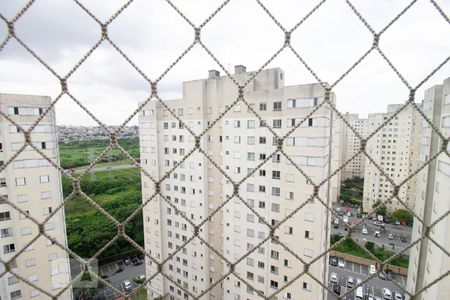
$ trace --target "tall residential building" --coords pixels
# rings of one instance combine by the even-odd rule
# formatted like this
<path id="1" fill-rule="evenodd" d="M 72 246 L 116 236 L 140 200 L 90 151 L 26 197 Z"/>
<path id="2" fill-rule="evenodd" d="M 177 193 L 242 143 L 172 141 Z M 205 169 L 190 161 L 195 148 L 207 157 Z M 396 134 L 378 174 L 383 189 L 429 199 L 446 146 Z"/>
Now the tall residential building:
<path id="1" fill-rule="evenodd" d="M 366 148 L 368 153 L 378 166 L 375 166 L 367 157 L 365 161 L 363 204 L 364 211 L 372 211 L 374 204 L 378 201 L 385 201 L 391 197 L 395 188 L 380 171 L 378 167 L 383 170 L 395 184 L 399 184 L 416 170 L 416 166 L 418 143 L 418 112 L 411 106 L 407 106 L 373 136 L 367 141 Z M 373 132 L 399 109 L 403 105 L 397 104 L 388 105 L 387 113 L 381 113 L 369 114 L 367 124 L 367 131 L 369 135 Z M 414 177 L 400 188 L 398 195 L 399 199 L 405 203 L 409 208 L 413 208 L 415 200 L 415 179 Z M 395 198 L 386 205 L 388 212 L 392 212 L 400 208 L 405 208 L 398 199 Z"/>
<path id="2" fill-rule="evenodd" d="M 434 242 L 426 238 L 411 248 L 410 260 L 408 271 L 407 288 L 410 292 L 415 293 L 421 290 L 440 276 L 450 270 L 450 259 L 435 243 L 445 249 L 450 249 L 450 219 L 448 216 L 433 226 L 429 232 Z M 450 210 L 450 158 L 444 153 L 433 160 L 417 174 L 416 202 L 414 209 L 416 214 L 423 219 L 425 225 L 429 226 Z M 447 138 L 450 134 L 450 78 L 447 78 L 442 85 L 436 85 L 426 90 L 422 105 L 422 109 L 427 117 L 432 121 L 435 126 L 441 130 Z M 442 149 L 442 140 L 425 120 L 421 117 L 420 142 L 418 165 L 420 167 Z M 423 292 L 416 299 L 440 299 L 447 298 L 450 294 L 450 278 L 447 276 Z M 412 232 L 412 242 L 422 237 L 425 231 L 421 221 L 415 220 Z M 449 146 L 446 151 L 450 151 Z"/>
<path id="3" fill-rule="evenodd" d="M 344 168 L 342 171 L 342 178 L 343 180 L 355 177 L 363 178 L 365 170 L 365 162 L 366 156 L 362 153 L 355 155 L 360 151 L 361 142 L 360 138 L 356 135 L 354 131 L 349 128 L 345 123 L 344 125 L 344 137 L 345 143 L 343 147 L 344 151 L 344 156 L 343 163 L 347 162 L 349 159 L 353 158 Z M 347 113 L 345 117 L 347 121 L 362 138 L 367 137 L 367 119 L 363 119 L 359 118 L 358 114 L 351 114 Z"/>
<path id="4" fill-rule="evenodd" d="M 329 211 L 316 199 L 311 199 L 313 186 L 282 153 L 276 153 L 276 140 L 265 125 L 270 125 L 277 134 L 284 135 L 299 122 L 304 121 L 284 142 L 284 152 L 317 184 L 331 173 L 330 153 L 333 153 L 331 124 L 334 118 L 332 110 L 325 103 L 311 116 L 306 118 L 309 113 L 324 101 L 324 89 L 318 84 L 284 86 L 284 73 L 279 67 L 262 71 L 246 88 L 243 95 L 250 105 L 266 122 L 262 122 L 240 101 L 228 111 L 224 112 L 238 97 L 237 88 L 228 77 L 220 76 L 218 71 L 210 71 L 208 79 L 183 82 L 183 98 L 166 102 L 172 111 L 197 135 L 211 125 L 210 130 L 202 137 L 199 144 L 204 153 L 190 152 L 195 146 L 194 138 L 172 114 L 158 102 L 152 101 L 141 110 L 139 119 L 142 167 L 147 174 L 157 179 L 166 178 L 159 187 L 169 204 L 159 196 L 154 197 L 144 208 L 145 248 L 155 259 L 162 261 L 179 249 L 164 266 L 163 270 L 171 280 L 158 275 L 150 284 L 151 296 L 170 294 L 170 299 L 184 299 L 188 295 L 173 282 L 194 294 L 198 295 L 216 283 L 229 269 L 222 259 L 199 238 L 189 241 L 194 232 L 191 223 L 202 224 L 198 231 L 202 239 L 233 263 L 249 251 L 254 251 L 236 265 L 235 270 L 241 277 L 267 296 L 281 288 L 303 270 L 302 264 L 274 239 L 260 243 L 268 237 L 270 231 L 264 223 L 276 225 L 303 203 L 304 207 L 278 227 L 274 235 L 307 263 L 329 247 Z M 259 299 L 258 295 L 242 281 L 230 274 L 222 283 L 216 285 L 206 296 L 210 299 Z M 280 292 L 279 297 L 290 299 L 323 299 L 323 288 L 308 276 L 303 276 Z M 327 282 L 327 265 L 324 257 L 310 265 L 309 271 L 321 281 Z M 337 179 L 323 184 L 318 191 L 319 197 L 330 206 L 333 190 L 336 194 Z M 151 198 L 155 190 L 152 181 L 143 173 L 143 201 Z M 234 80 L 243 83 L 253 75 L 242 66 L 235 66 Z M 147 261 L 147 275 L 152 275 L 158 268 L 153 262 Z M 239 196 L 223 202 L 233 195 L 234 187 L 230 179 L 239 184 Z M 222 174 L 215 164 L 228 175 Z M 213 123 L 223 113 L 221 120 Z M 261 162 L 261 167 L 252 173 Z"/>
<path id="5" fill-rule="evenodd" d="M 26 216 L 29 215 L 41 224 L 62 202 L 62 195 L 61 178 L 58 170 L 53 166 L 31 147 L 27 146 L 0 174 L 0 194 L 2 198 L 0 205 L 0 256 L 2 261 L 8 261 L 18 252 L 26 248 L 10 265 L 13 271 L 32 283 L 51 293 L 56 294 L 69 283 L 69 266 L 66 252 L 50 240 L 42 236 L 26 247 L 31 240 L 39 234 L 39 228 Z M 22 128 L 27 129 L 49 105 L 51 101 L 49 97 L 39 96 L 8 94 L 0 94 L 0 110 Z M 58 159 L 58 148 L 55 127 L 55 117 L 53 108 L 39 123 L 31 133 L 31 139 L 34 145 L 57 163 Z M 16 154 L 24 144 L 24 137 L 19 128 L 0 115 L 0 156 L 1 165 Z M 49 299 L 46 295 L 21 281 L 11 273 L 6 273 L 0 280 L 0 299 Z M 45 223 L 43 230 L 61 244 L 67 245 L 64 215 L 62 208 Z M 70 289 L 61 295 L 61 299 L 70 299 Z M 7 203 L 13 203 L 26 213 L 21 213 Z"/>

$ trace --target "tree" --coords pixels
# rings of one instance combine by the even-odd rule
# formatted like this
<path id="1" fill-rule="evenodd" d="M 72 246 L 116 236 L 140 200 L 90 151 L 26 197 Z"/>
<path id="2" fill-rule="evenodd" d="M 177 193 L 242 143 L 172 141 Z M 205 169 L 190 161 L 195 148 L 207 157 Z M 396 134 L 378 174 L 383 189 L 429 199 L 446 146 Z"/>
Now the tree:
<path id="1" fill-rule="evenodd" d="M 413 221 L 413 217 L 411 213 L 408 211 L 404 209 L 396 209 L 390 218 L 394 221 L 400 221 L 411 222 Z"/>
<path id="2" fill-rule="evenodd" d="M 372 208 L 374 208 L 376 213 L 379 215 L 381 215 L 385 216 L 387 211 L 385 204 L 381 204 L 383 203 L 379 200 L 373 204 Z"/>
<path id="3" fill-rule="evenodd" d="M 367 241 L 365 244 L 365 248 L 371 252 L 372 253 L 374 253 L 375 247 L 375 243 L 370 241 Z"/>

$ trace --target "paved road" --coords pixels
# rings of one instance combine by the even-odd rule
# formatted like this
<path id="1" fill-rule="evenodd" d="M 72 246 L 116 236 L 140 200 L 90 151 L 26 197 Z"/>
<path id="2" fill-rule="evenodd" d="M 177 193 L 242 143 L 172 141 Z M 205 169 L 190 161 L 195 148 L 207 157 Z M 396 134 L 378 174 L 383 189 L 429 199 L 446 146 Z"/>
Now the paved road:
<path id="1" fill-rule="evenodd" d="M 113 170 L 126 169 L 135 168 L 137 167 L 133 164 L 124 164 L 122 165 L 117 165 L 101 167 L 97 167 L 92 169 L 91 171 L 95 171 L 96 172 Z M 74 173 L 72 174 L 79 174 L 83 172 L 88 168 L 84 167 L 83 168 L 75 169 Z"/>
<path id="2" fill-rule="evenodd" d="M 367 224 L 368 230 L 368 235 L 362 234 L 362 226 L 358 226 L 358 227 L 353 233 L 352 237 L 362 245 L 367 241 L 371 241 L 375 243 L 379 246 L 384 246 L 388 250 L 398 251 L 402 250 L 410 244 L 410 240 L 412 228 L 402 225 L 385 224 L 386 231 L 381 233 L 379 239 L 374 236 L 374 231 L 380 231 L 380 227 L 373 224 L 373 220 L 368 220 L 364 223 Z M 331 234 L 340 234 L 344 235 L 348 232 L 346 232 L 342 223 L 343 216 L 340 216 L 341 223 L 337 229 L 331 226 Z M 352 217 L 348 217 L 349 221 L 350 222 L 354 221 L 356 223 L 360 221 L 361 219 L 356 218 L 356 214 L 357 210 L 355 208 L 351 208 Z M 389 233 L 393 233 L 394 240 L 390 240 L 387 238 Z M 345 212 L 345 208 L 338 205 L 334 204 L 332 208 L 341 207 L 341 210 Z M 401 242 L 400 235 L 406 236 L 406 242 Z M 404 253 L 409 255 L 409 250 Z"/>
<path id="3" fill-rule="evenodd" d="M 131 264 L 127 266 L 122 263 L 122 261 L 117 262 L 108 265 L 100 267 L 102 274 L 109 276 L 104 280 L 107 280 L 114 286 L 119 290 L 124 291 L 123 282 L 128 279 L 131 283 L 134 290 L 138 285 L 132 279 L 142 274 L 146 275 L 145 274 L 145 261 L 140 261 L 144 263 L 137 266 Z M 108 287 L 99 291 L 98 294 L 99 299 L 116 299 L 115 291 Z M 115 273 L 120 266 L 124 271 L 117 273 Z"/>
<path id="4" fill-rule="evenodd" d="M 346 269 L 337 268 L 339 267 L 330 266 L 330 276 L 334 271 L 338 276 L 338 281 L 342 288 L 341 295 L 342 295 L 349 290 L 346 286 L 348 277 L 350 276 L 356 279 L 357 278 L 364 280 L 368 277 L 368 268 L 369 267 L 350 262 L 346 262 Z M 402 291 L 394 283 L 388 280 L 383 280 L 377 277 L 372 279 L 363 285 L 364 294 L 370 294 L 378 297 L 382 297 L 381 290 L 383 288 L 388 288 L 392 291 Z M 405 288 L 406 282 L 406 276 L 396 275 L 393 280 L 401 286 Z M 328 293 L 328 300 L 333 300 L 338 298 L 334 294 Z M 352 292 L 344 298 L 346 299 L 354 299 L 354 292 Z M 333 285 L 328 281 L 328 286 L 331 290 Z"/>

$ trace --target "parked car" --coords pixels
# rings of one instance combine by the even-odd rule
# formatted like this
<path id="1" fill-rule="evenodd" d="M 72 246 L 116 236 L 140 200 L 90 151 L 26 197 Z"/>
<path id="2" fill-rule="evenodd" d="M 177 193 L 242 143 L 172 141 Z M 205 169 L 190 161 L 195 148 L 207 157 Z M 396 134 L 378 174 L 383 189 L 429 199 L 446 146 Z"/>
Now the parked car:
<path id="1" fill-rule="evenodd" d="M 330 282 L 336 284 L 338 283 L 338 278 L 337 274 L 333 272 L 332 274 L 331 272 L 330 278 Z"/>
<path id="2" fill-rule="evenodd" d="M 136 259 L 133 263 L 134 266 L 137 266 L 142 264 L 144 262 L 137 260 Z"/>
<path id="3" fill-rule="evenodd" d="M 361 213 L 357 213 L 356 216 L 358 218 L 362 218 L 362 214 Z"/>
<path id="4" fill-rule="evenodd" d="M 338 260 L 336 256 L 331 256 L 330 258 L 330 262 L 331 266 L 338 266 Z"/>
<path id="5" fill-rule="evenodd" d="M 383 280 L 386 280 L 387 279 L 385 274 L 384 271 L 379 273 L 378 272 L 378 277 Z"/>
<path id="6" fill-rule="evenodd" d="M 145 280 L 146 276 L 144 274 L 140 274 L 140 276 L 139 274 L 137 278 L 141 280 Z"/>
<path id="7" fill-rule="evenodd" d="M 362 230 L 362 234 L 363 234 L 367 235 L 368 233 L 368 229 L 365 227 L 363 227 Z"/>
<path id="8" fill-rule="evenodd" d="M 369 274 L 372 275 L 377 273 L 377 271 L 375 265 L 370 265 L 369 268 Z"/>
<path id="9" fill-rule="evenodd" d="M 383 288 L 382 291 L 382 295 L 385 300 L 392 300 L 393 298 L 391 291 L 387 288 Z"/>
<path id="10" fill-rule="evenodd" d="M 388 277 L 392 279 L 395 277 L 395 273 L 391 270 L 390 269 L 386 269 L 385 272 Z"/>
<path id="11" fill-rule="evenodd" d="M 128 280 L 124 280 L 122 284 L 125 291 L 126 292 L 130 292 L 132 289 L 132 285 L 130 281 Z"/>
<path id="12" fill-rule="evenodd" d="M 346 266 L 345 260 L 343 258 L 339 258 L 338 261 L 338 267 L 340 268 L 344 268 L 345 270 L 345 264 Z"/>
<path id="13" fill-rule="evenodd" d="M 392 233 L 389 233 L 388 238 L 390 240 L 394 240 L 394 237 Z"/>
<path id="14" fill-rule="evenodd" d="M 401 242 L 406 243 L 407 241 L 406 237 L 404 235 L 400 235 L 400 238 Z"/>
<path id="15" fill-rule="evenodd" d="M 380 238 L 380 232 L 379 231 L 375 231 L 374 233 L 374 237 L 379 238 Z"/>
<path id="16" fill-rule="evenodd" d="M 338 284 L 334 284 L 333 287 L 333 291 L 335 294 L 339 296 L 341 293 L 341 286 Z"/>
<path id="17" fill-rule="evenodd" d="M 342 211 L 341 210 L 341 208 L 340 207 L 336 207 L 335 211 L 338 212 Z"/>
<path id="18" fill-rule="evenodd" d="M 394 225 L 395 224 L 396 225 L 400 225 L 401 224 L 400 221 L 395 221 Z"/>
<path id="19" fill-rule="evenodd" d="M 373 225 L 380 226 L 384 224 L 380 221 L 376 220 L 372 223 L 375 224 Z"/>
<path id="20" fill-rule="evenodd" d="M 394 295 L 394 299 L 397 300 L 403 300 L 403 298 L 404 298 L 400 292 L 397 291 L 393 293 Z"/>
<path id="21" fill-rule="evenodd" d="M 351 211 L 348 211 L 346 215 L 349 217 L 353 216 L 352 215 Z"/>
<path id="22" fill-rule="evenodd" d="M 349 276 L 347 279 L 347 283 L 346 284 L 347 288 L 351 288 L 353 287 L 355 282 L 353 277 Z"/>
<path id="23" fill-rule="evenodd" d="M 123 269 L 119 267 L 115 272 L 115 273 L 119 273 L 123 271 Z"/>
<path id="24" fill-rule="evenodd" d="M 130 265 L 131 263 L 131 261 L 129 257 L 126 257 L 124 258 L 123 259 L 125 265 Z"/>

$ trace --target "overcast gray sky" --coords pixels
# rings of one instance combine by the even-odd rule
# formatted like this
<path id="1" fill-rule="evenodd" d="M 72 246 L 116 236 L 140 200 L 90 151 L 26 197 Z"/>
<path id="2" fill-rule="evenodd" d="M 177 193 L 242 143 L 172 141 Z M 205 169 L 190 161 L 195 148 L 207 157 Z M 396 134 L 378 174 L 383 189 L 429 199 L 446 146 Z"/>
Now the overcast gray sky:
<path id="1" fill-rule="evenodd" d="M 193 42 L 193 30 L 165 0 L 135 0 L 109 27 L 109 37 L 152 79 L 156 78 Z M 294 47 L 323 81 L 333 82 L 372 46 L 373 36 L 343 0 L 328 0 L 304 23 L 294 33 L 291 40 Z M 71 0 L 37 0 L 16 24 L 16 34 L 59 74 L 64 76 L 100 37 L 100 26 Z M 109 125 L 120 124 L 136 108 L 137 102 L 146 99 L 150 88 L 141 76 L 105 41 L 68 80 L 70 92 L 101 120 Z M 255 0 L 231 0 L 202 30 L 202 40 L 226 68 L 232 69 L 234 65 L 243 64 L 250 70 L 256 70 L 283 45 L 284 34 L 262 9 Z M 450 26 L 428 0 L 419 0 L 381 36 L 380 47 L 411 85 L 415 86 L 450 54 Z M 373 52 L 336 86 L 337 106 L 342 111 L 363 114 L 386 111 L 386 104 L 406 101 L 409 91 L 377 52 Z M 0 92 L 50 95 L 54 97 L 60 93 L 59 81 L 13 39 L 0 53 Z M 217 65 L 200 46 L 196 45 L 159 83 L 159 93 L 165 99 L 181 97 L 181 82 L 206 77 L 208 69 L 219 69 Z M 376 32 L 380 31 L 411 1 L 395 0 L 351 0 L 354 5 Z M 319 1 L 265 0 L 263 2 L 285 28 L 289 29 L 306 15 Z M 317 82 L 288 48 L 268 65 L 284 69 L 288 85 Z M 197 26 L 223 2 L 217 0 L 172 0 Z M 70 125 L 95 125 L 94 121 L 65 95 L 57 105 L 57 123 Z M 83 4 L 102 21 L 106 20 L 126 1 L 110 0 L 83 0 Z M 22 0 L 0 0 L 0 13 L 8 19 L 12 18 L 26 2 Z M 423 85 L 424 89 L 441 82 L 450 75 L 450 63 L 447 63 Z M 450 1 L 436 1 L 446 13 L 450 15 Z M 0 25 L 0 40 L 4 39 L 8 31 L 3 21 Z M 423 88 L 417 92 L 417 101 L 422 100 Z M 129 123 L 136 124 L 136 117 Z"/>

